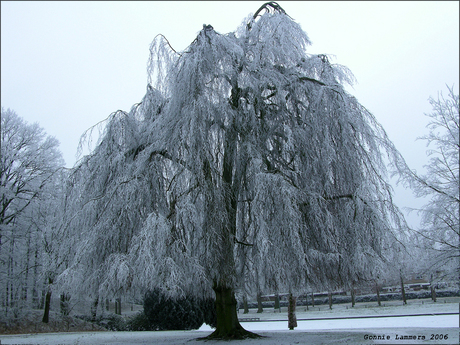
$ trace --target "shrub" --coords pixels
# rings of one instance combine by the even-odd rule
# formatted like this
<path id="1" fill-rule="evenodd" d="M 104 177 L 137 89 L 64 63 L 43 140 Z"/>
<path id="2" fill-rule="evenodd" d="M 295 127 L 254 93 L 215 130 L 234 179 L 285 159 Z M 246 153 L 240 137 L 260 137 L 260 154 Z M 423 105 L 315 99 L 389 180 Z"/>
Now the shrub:
<path id="1" fill-rule="evenodd" d="M 150 330 L 183 330 L 198 329 L 204 322 L 215 327 L 216 323 L 216 315 L 214 303 L 213 299 L 198 299 L 189 297 L 173 299 L 166 296 L 159 290 L 154 290 L 145 294 L 144 301 L 144 313 L 150 324 Z"/>
<path id="2" fill-rule="evenodd" d="M 149 331 L 153 330 L 151 324 L 148 319 L 144 312 L 139 312 L 134 316 L 127 321 L 127 330 L 130 331 Z"/>
<path id="3" fill-rule="evenodd" d="M 124 331 L 128 330 L 125 320 L 122 316 L 114 314 L 106 314 L 98 316 L 94 320 L 91 316 L 85 315 L 77 315 L 76 317 L 81 319 L 85 321 L 94 323 L 109 330 L 116 331 Z"/>

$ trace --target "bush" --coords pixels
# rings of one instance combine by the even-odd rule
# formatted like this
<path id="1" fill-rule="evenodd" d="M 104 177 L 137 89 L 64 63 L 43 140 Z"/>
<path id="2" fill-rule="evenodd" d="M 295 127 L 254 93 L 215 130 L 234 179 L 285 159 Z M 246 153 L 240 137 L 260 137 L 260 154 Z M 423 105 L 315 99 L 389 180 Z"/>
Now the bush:
<path id="1" fill-rule="evenodd" d="M 85 321 L 94 323 L 109 330 L 116 331 L 124 331 L 128 330 L 126 321 L 122 316 L 114 314 L 106 314 L 98 316 L 95 320 L 91 316 L 85 315 L 77 315 L 76 317 L 81 319 Z"/>
<path id="2" fill-rule="evenodd" d="M 213 299 L 198 299 L 189 297 L 173 299 L 166 296 L 159 290 L 154 290 L 145 294 L 144 301 L 144 313 L 149 323 L 150 330 L 183 330 L 198 329 L 204 322 L 215 328 L 216 322 L 216 313 Z"/>
<path id="3" fill-rule="evenodd" d="M 127 330 L 127 326 L 125 320 L 122 316 L 115 314 L 110 314 L 106 315 L 102 315 L 96 319 L 96 323 L 100 326 L 101 326 L 113 331 L 125 331 Z"/>
<path id="4" fill-rule="evenodd" d="M 151 331 L 152 329 L 151 325 L 148 318 L 147 317 L 144 312 L 138 312 L 134 317 L 130 318 L 127 322 L 127 330 L 130 331 Z"/>
<path id="5" fill-rule="evenodd" d="M 206 299 L 202 299 L 200 303 L 200 307 L 201 311 L 203 314 L 203 322 L 213 328 L 216 328 L 217 324 L 217 320 L 216 301 L 212 298 L 208 298 Z"/>

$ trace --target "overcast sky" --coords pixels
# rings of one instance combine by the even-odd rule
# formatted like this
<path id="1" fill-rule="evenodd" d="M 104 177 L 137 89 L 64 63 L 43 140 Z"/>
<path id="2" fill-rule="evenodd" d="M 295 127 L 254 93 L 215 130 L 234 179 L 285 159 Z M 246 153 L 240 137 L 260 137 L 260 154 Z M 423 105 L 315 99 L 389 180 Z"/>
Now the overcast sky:
<path id="1" fill-rule="evenodd" d="M 194 39 L 204 24 L 211 24 L 219 33 L 227 33 L 235 30 L 249 14 L 256 12 L 265 1 L 142 2 L 130 1 L 23 2 L 15 1 L 1 1 L 1 107 L 12 109 L 28 122 L 38 122 L 48 133 L 58 139 L 67 167 L 73 167 L 80 135 L 87 129 L 119 109 L 128 111 L 134 103 L 139 102 L 145 93 L 147 82 L 146 66 L 151 41 L 159 33 L 165 35 L 176 50 L 184 50 Z M 459 82 L 459 1 L 382 2 L 278 1 L 284 9 L 303 28 L 312 42 L 307 53 L 335 55 L 332 62 L 347 66 L 355 75 L 358 83 L 352 88 L 347 88 L 379 121 L 411 167 L 420 172 L 427 161 L 425 142 L 415 139 L 426 134 L 427 117 L 423 114 L 432 111 L 427 98 L 437 96 L 440 91 L 447 95 L 446 83 L 458 92 Z M 413 200 L 411 193 L 398 188 L 396 192 L 396 201 L 400 207 L 420 206 L 420 200 Z"/>

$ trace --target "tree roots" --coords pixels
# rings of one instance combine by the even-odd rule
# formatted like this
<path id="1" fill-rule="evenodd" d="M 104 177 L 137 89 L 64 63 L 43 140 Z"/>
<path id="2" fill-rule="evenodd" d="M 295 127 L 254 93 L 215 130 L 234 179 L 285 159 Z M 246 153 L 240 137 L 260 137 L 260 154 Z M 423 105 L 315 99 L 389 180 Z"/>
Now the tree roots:
<path id="1" fill-rule="evenodd" d="M 263 338 L 263 336 L 248 331 L 241 327 L 240 327 L 228 332 L 223 332 L 216 329 L 214 332 L 209 335 L 205 337 L 199 338 L 196 340 L 235 340 L 252 339 Z"/>

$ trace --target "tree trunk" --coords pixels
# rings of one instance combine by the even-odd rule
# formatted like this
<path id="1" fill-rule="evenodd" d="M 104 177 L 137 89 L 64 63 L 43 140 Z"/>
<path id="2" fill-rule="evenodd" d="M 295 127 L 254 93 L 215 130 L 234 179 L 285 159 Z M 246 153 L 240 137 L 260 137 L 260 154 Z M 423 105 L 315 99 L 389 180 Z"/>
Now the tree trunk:
<path id="1" fill-rule="evenodd" d="M 213 333 L 203 339 L 229 339 L 227 340 L 235 339 L 256 338 L 261 336 L 245 330 L 239 323 L 237 315 L 237 303 L 233 289 L 222 285 L 218 285 L 213 288 L 216 296 L 216 302 L 217 322 L 216 329 Z"/>
<path id="2" fill-rule="evenodd" d="M 240 181 L 233 178 L 235 164 L 237 145 L 236 146 L 237 131 L 233 124 L 226 134 L 223 157 L 223 167 L 222 176 L 223 188 L 227 190 L 225 201 L 225 207 L 228 218 L 228 229 L 222 229 L 221 250 L 219 257 L 219 266 L 223 267 L 227 270 L 219 273 L 223 276 L 231 277 L 234 271 L 233 251 L 236 237 L 237 221 L 237 196 Z M 240 325 L 237 315 L 237 303 L 234 290 L 224 280 L 215 281 L 213 287 L 216 297 L 216 330 L 204 339 L 234 339 L 255 338 L 260 336 L 246 330 Z M 212 174 L 205 173 L 206 181 L 212 184 Z M 235 96 L 233 100 L 237 107 L 239 98 Z M 238 86 L 234 85 L 234 90 L 238 90 Z M 209 205 L 210 211 L 213 205 Z M 237 170 L 242 167 L 236 167 Z"/>
<path id="3" fill-rule="evenodd" d="M 402 295 L 402 299 L 404 304 L 407 304 L 404 285 L 402 274 L 400 274 L 401 291 Z"/>
<path id="4" fill-rule="evenodd" d="M 46 294 L 45 301 L 44 314 L 42 320 L 43 323 L 48 323 L 49 321 L 50 302 L 51 298 L 51 292 L 49 289 Z"/>
<path id="5" fill-rule="evenodd" d="M 433 273 L 431 276 L 430 283 L 431 297 L 434 303 L 435 301 L 436 303 L 436 295 L 435 286 L 433 284 Z"/>
<path id="6" fill-rule="evenodd" d="M 247 300 L 247 296 L 245 295 L 244 294 L 243 302 L 244 314 L 248 314 L 249 312 L 248 304 Z"/>
<path id="7" fill-rule="evenodd" d="M 115 299 L 115 314 L 120 315 L 121 315 L 122 311 L 121 310 L 121 298 L 119 297 Z"/>
<path id="8" fill-rule="evenodd" d="M 40 298 L 38 292 L 39 290 L 37 286 L 38 278 L 38 257 L 39 255 L 38 250 L 38 246 L 37 245 L 35 251 L 34 270 L 34 277 L 33 275 L 34 282 L 32 294 L 33 306 L 33 308 L 41 309 L 40 300 Z"/>
<path id="9" fill-rule="evenodd" d="M 37 289 L 34 285 L 32 292 L 32 298 L 33 304 L 32 302 L 33 308 L 34 309 L 41 309 L 40 302 L 40 300 Z"/>
<path id="10" fill-rule="evenodd" d="M 354 285 L 353 283 L 351 290 L 351 297 L 352 307 L 356 306 L 355 305 L 355 292 Z"/>
<path id="11" fill-rule="evenodd" d="M 329 309 L 332 309 L 332 292 L 330 292 L 328 293 L 329 301 Z"/>
<path id="12" fill-rule="evenodd" d="M 43 323 L 47 323 L 49 322 L 49 318 L 50 304 L 52 291 L 51 290 L 51 284 L 53 283 L 53 279 L 49 278 L 49 284 L 47 290 L 45 299 L 44 314 L 42 320 Z"/>
<path id="13" fill-rule="evenodd" d="M 91 306 L 91 313 L 93 323 L 95 320 L 96 322 L 97 310 L 99 301 L 99 297 L 97 296 L 94 300 Z"/>
<path id="14" fill-rule="evenodd" d="M 296 298 L 294 298 L 291 292 L 289 296 L 288 311 L 288 327 L 291 331 L 292 330 L 296 327 L 297 327 L 297 323 L 295 311 L 296 305 Z"/>
<path id="15" fill-rule="evenodd" d="M 431 295 L 433 302 L 436 302 L 436 294 L 435 287 L 433 286 L 431 286 Z"/>
<path id="16" fill-rule="evenodd" d="M 46 293 L 44 289 L 41 290 L 41 295 L 39 305 L 39 309 L 44 309 L 45 303 L 45 299 Z"/>
<path id="17" fill-rule="evenodd" d="M 62 315 L 67 316 L 70 314 L 70 307 L 69 303 L 70 299 L 70 295 L 65 293 L 62 293 L 60 296 L 60 311 Z"/>
<path id="18" fill-rule="evenodd" d="M 30 244 L 31 240 L 31 236 L 30 231 L 28 235 L 27 247 L 25 271 L 25 277 L 23 286 L 22 291 L 22 299 L 26 304 L 28 299 L 29 279 L 30 257 L 31 248 Z"/>
<path id="19" fill-rule="evenodd" d="M 276 310 L 280 311 L 280 301 L 279 294 L 275 294 L 274 308 L 276 312 Z"/>
<path id="20" fill-rule="evenodd" d="M 314 297 L 314 293 L 312 291 L 311 295 L 312 301 L 312 307 L 315 307 Z"/>
<path id="21" fill-rule="evenodd" d="M 377 296 L 378 306 L 381 306 L 380 291 L 380 286 L 377 282 L 376 284 L 376 290 Z"/>
<path id="22" fill-rule="evenodd" d="M 257 313 L 262 313 L 263 311 L 262 301 L 261 297 L 261 293 L 259 292 L 257 295 L 258 310 Z"/>

